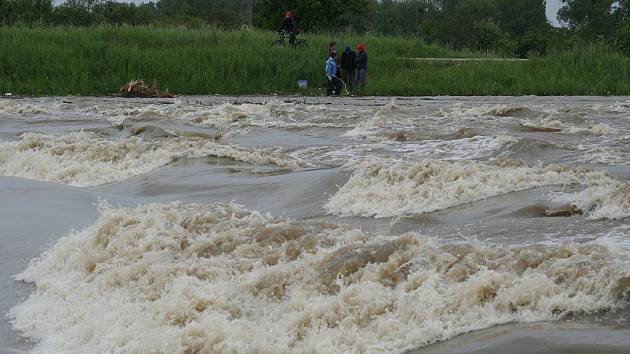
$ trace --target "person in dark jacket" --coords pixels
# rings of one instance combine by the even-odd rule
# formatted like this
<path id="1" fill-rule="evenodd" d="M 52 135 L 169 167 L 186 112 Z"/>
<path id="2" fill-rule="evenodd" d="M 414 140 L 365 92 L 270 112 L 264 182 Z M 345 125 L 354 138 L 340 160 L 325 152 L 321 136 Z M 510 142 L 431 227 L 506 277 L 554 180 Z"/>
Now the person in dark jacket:
<path id="1" fill-rule="evenodd" d="M 345 47 L 345 49 L 341 56 L 340 62 L 341 74 L 342 79 L 348 86 L 352 87 L 353 83 L 355 79 L 356 63 L 355 64 L 356 58 L 356 52 L 352 51 L 350 47 Z"/>
<path id="2" fill-rule="evenodd" d="M 366 79 L 368 64 L 368 57 L 365 51 L 365 46 L 362 44 L 358 44 L 356 48 L 358 52 L 355 62 L 356 62 L 357 72 L 356 83 L 359 87 L 364 88 L 366 83 Z"/>

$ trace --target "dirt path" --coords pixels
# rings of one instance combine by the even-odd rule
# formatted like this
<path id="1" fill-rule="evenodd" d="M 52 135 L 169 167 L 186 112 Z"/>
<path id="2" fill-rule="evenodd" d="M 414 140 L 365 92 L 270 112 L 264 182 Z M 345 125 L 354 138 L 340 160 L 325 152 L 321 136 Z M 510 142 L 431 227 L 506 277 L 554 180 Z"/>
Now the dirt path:
<path id="1" fill-rule="evenodd" d="M 440 61 L 455 62 L 478 61 L 528 61 L 528 59 L 514 58 L 396 58 L 396 60 L 403 60 L 426 61 Z"/>

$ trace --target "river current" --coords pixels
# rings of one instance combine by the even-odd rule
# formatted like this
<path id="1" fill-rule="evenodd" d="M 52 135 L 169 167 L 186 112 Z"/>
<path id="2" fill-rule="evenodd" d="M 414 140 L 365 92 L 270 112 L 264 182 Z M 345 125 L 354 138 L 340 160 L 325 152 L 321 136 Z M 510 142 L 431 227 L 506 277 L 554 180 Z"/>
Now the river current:
<path id="1" fill-rule="evenodd" d="M 586 353 L 591 352 L 622 353 L 630 351 L 630 144 L 630 101 L 625 97 L 363 97 L 359 98 L 182 96 L 176 99 L 136 99 L 68 97 L 0 99 L 0 352 L 75 353 L 464 353 Z"/>

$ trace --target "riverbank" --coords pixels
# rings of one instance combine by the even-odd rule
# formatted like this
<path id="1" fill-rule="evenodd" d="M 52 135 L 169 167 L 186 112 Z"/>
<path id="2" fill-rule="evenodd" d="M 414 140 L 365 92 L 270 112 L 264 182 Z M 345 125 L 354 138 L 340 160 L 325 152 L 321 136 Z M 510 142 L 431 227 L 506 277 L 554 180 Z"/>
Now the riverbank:
<path id="1" fill-rule="evenodd" d="M 336 40 L 340 47 L 365 42 L 370 59 L 368 85 L 362 94 L 410 96 L 433 95 L 630 95 L 630 59 L 602 48 L 592 47 L 531 58 L 527 61 L 396 60 L 396 58 L 455 58 L 478 57 L 479 53 L 458 52 L 437 46 L 429 46 L 418 40 L 372 36 L 355 36 L 303 35 L 310 47 L 298 49 L 273 48 L 270 43 L 277 38 L 274 33 L 258 31 L 222 31 L 214 29 L 197 29 L 137 27 L 102 27 L 88 28 L 61 27 L 47 28 L 0 27 L 0 44 L 4 50 L 0 54 L 0 91 L 23 95 L 113 95 L 128 80 L 141 78 L 149 82 L 155 81 L 175 94 L 300 94 L 319 95 L 325 93 L 323 66 L 326 45 L 329 41 Z M 300 79 L 309 80 L 309 88 L 302 92 L 295 83 Z"/>

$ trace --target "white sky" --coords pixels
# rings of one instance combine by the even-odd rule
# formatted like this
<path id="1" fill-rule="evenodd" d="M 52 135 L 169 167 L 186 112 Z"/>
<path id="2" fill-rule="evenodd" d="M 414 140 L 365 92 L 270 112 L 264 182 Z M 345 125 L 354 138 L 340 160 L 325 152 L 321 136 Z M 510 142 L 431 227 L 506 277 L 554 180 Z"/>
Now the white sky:
<path id="1" fill-rule="evenodd" d="M 556 17 L 558 11 L 562 5 L 561 0 L 547 0 L 547 17 L 551 24 L 557 27 L 560 26 L 559 22 Z"/>

